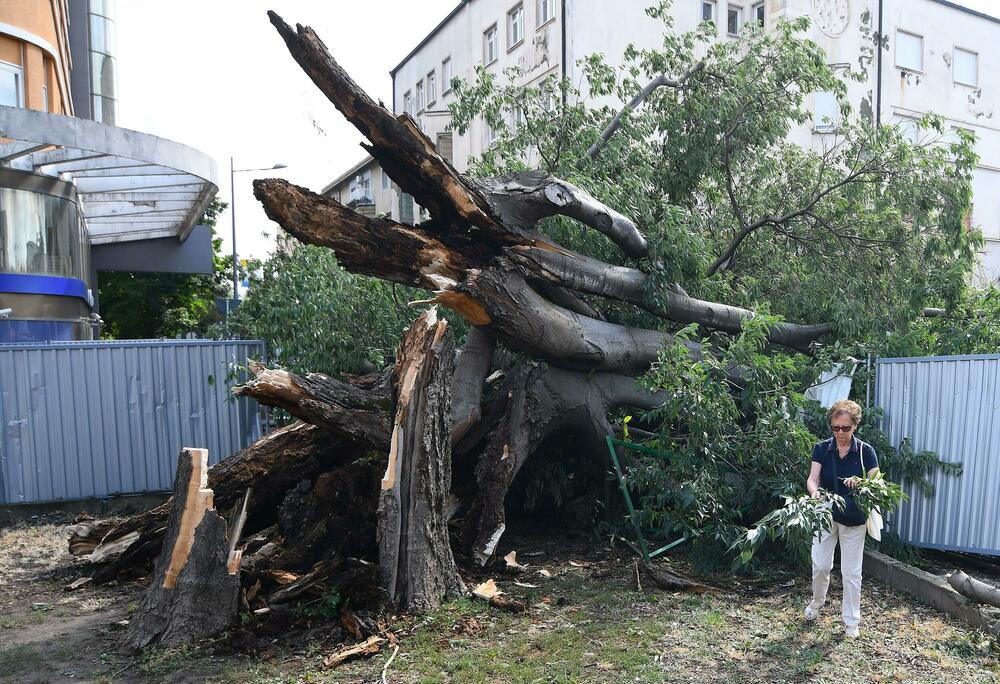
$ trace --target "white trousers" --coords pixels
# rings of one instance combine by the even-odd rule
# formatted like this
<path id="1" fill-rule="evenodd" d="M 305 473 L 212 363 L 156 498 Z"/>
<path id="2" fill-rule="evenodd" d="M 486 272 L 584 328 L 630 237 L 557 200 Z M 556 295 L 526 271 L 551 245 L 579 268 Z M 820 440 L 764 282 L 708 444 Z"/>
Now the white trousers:
<path id="1" fill-rule="evenodd" d="M 842 614 L 844 625 L 857 627 L 860 623 L 860 608 L 863 554 L 865 543 L 866 525 L 846 526 L 833 521 L 831 531 L 822 533 L 813 541 L 812 549 L 813 579 L 812 583 L 813 591 L 812 608 L 818 611 L 825 602 L 834 560 L 834 552 L 839 540 L 841 550 L 841 570 L 843 585 Z"/>

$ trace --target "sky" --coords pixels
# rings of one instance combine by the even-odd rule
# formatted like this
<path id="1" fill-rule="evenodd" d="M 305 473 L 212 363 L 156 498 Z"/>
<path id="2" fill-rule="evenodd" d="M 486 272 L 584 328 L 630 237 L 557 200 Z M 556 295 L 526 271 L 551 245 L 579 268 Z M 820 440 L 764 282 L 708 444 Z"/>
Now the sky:
<path id="1" fill-rule="evenodd" d="M 317 191 L 366 155 L 359 143 L 364 139 L 323 96 L 289 55 L 286 47 L 267 19 L 266 10 L 273 9 L 290 24 L 312 25 L 337 60 L 368 94 L 392 107 L 390 70 L 458 4 L 455 0 L 173 0 L 123 0 L 117 3 L 118 81 L 119 108 L 118 125 L 190 145 L 216 159 L 220 197 L 230 203 L 230 156 L 239 170 L 286 164 L 282 170 L 237 173 L 235 200 L 237 247 L 240 257 L 264 258 L 273 248 L 276 225 L 269 221 L 252 193 L 252 178 L 278 176 Z M 1000 0 L 953 0 L 974 9 L 1000 17 Z M 227 254 L 231 249 L 231 207 L 221 216 L 217 227 Z"/>

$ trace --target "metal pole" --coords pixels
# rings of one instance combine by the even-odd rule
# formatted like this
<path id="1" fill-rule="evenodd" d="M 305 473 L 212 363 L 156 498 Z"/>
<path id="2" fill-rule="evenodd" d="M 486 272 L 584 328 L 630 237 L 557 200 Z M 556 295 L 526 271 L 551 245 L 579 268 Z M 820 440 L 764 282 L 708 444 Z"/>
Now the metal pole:
<path id="1" fill-rule="evenodd" d="M 232 225 L 232 253 L 233 259 L 232 272 L 233 296 L 234 304 L 238 299 L 237 259 L 236 229 L 235 212 L 235 184 L 234 180 L 235 176 L 234 163 L 232 155 L 230 159 L 231 173 L 231 202 L 230 206 Z"/>

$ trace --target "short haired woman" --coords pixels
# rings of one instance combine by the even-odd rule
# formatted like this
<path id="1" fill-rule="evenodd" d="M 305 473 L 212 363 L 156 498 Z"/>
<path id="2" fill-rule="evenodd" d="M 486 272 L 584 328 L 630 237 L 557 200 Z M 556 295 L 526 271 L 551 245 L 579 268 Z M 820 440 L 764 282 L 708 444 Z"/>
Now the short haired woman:
<path id="1" fill-rule="evenodd" d="M 819 534 L 812 544 L 813 596 L 805 611 L 805 618 L 811 621 L 816 619 L 826 600 L 835 548 L 839 541 L 841 549 L 841 571 L 843 583 L 842 614 L 846 638 L 859 637 L 862 564 L 865 541 L 867 516 L 859 509 L 854 499 L 853 491 L 864 472 L 871 476 L 878 471 L 878 460 L 873 447 L 857 439 L 854 435 L 861 420 L 862 411 L 858 404 L 849 400 L 839 400 L 828 409 L 827 417 L 833 436 L 816 444 L 813 450 L 811 469 L 807 482 L 807 489 L 812 498 L 819 498 L 819 487 L 844 497 L 845 506 L 834 506 L 831 531 Z"/>

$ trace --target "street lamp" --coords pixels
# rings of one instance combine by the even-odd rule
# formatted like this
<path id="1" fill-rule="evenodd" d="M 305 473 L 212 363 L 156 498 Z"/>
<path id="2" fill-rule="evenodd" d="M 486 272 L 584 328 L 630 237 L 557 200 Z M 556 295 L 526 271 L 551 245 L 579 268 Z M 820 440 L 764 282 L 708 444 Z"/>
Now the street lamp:
<path id="1" fill-rule="evenodd" d="M 232 270 L 233 292 L 233 302 L 238 301 L 237 249 L 236 244 L 235 198 L 235 173 L 271 170 L 287 168 L 286 164 L 277 163 L 270 167 L 243 169 L 235 169 L 232 155 L 230 159 L 231 173 L 231 202 L 230 207 L 232 223 L 232 249 L 233 261 Z"/>

